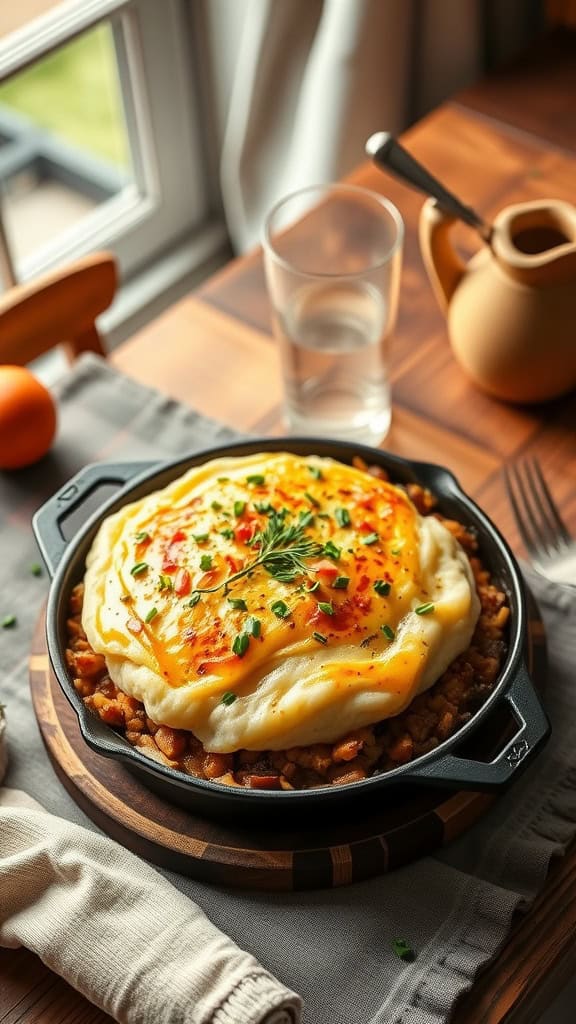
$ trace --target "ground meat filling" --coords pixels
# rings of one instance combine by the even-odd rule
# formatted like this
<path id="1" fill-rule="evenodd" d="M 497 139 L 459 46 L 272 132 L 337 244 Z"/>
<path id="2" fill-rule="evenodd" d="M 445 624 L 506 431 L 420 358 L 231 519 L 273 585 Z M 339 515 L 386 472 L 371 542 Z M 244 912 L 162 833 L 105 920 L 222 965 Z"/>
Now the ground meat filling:
<path id="1" fill-rule="evenodd" d="M 437 516 L 458 540 L 469 557 L 481 605 L 479 620 L 469 648 L 458 657 L 431 688 L 414 699 L 405 711 L 395 717 L 349 734 L 332 744 L 322 744 L 279 751 L 238 751 L 232 754 L 208 753 L 192 733 L 157 724 L 147 716 L 143 703 L 119 690 L 107 674 L 104 657 L 93 652 L 87 640 L 81 622 L 84 585 L 80 582 L 72 592 L 67 624 L 68 644 L 66 655 L 75 688 L 88 708 L 144 754 L 161 763 L 195 777 L 246 788 L 295 790 L 360 781 L 377 771 L 387 771 L 432 750 L 462 727 L 485 701 L 495 685 L 506 651 L 505 635 L 509 612 L 506 595 L 492 583 L 477 554 L 477 539 L 462 524 Z M 417 485 L 408 483 L 406 489 L 421 515 L 436 515 L 434 495 Z M 386 476 L 379 467 L 367 467 L 358 460 L 354 463 L 374 475 Z"/>

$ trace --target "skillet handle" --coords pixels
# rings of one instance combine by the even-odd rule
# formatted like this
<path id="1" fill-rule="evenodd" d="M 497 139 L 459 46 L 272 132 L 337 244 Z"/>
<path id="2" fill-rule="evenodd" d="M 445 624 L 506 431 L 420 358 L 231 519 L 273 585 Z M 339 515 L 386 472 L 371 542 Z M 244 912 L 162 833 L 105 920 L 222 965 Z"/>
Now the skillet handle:
<path id="1" fill-rule="evenodd" d="M 550 724 L 524 663 L 522 663 L 505 697 L 519 728 L 492 762 L 485 763 L 450 754 L 428 764 L 423 765 L 408 773 L 407 778 L 422 783 L 449 785 L 473 789 L 490 789 L 502 786 L 521 773 L 530 758 L 549 736 Z"/>
<path id="2" fill-rule="evenodd" d="M 149 462 L 140 461 L 123 463 L 96 463 L 84 467 L 51 498 L 38 509 L 32 520 L 33 530 L 43 559 L 52 578 L 71 538 L 97 508 L 135 476 L 155 465 Z"/>

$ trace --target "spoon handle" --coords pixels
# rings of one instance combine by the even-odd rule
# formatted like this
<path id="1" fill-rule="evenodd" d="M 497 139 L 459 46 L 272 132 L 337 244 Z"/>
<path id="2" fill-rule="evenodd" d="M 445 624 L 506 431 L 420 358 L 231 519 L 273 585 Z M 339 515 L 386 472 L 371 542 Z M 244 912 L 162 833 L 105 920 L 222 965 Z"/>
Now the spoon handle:
<path id="1" fill-rule="evenodd" d="M 390 172 L 406 184 L 436 199 L 440 207 L 448 214 L 456 217 L 477 230 L 485 241 L 490 241 L 491 228 L 473 209 L 465 205 L 421 165 L 389 132 L 379 132 L 372 135 L 366 143 L 366 152 L 380 169 Z"/>

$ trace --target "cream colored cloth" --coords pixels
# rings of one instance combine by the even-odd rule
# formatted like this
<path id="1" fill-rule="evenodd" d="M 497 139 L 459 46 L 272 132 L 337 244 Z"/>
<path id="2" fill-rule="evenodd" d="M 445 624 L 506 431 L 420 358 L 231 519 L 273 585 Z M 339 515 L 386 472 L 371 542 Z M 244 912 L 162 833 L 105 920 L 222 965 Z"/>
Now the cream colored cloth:
<path id="1" fill-rule="evenodd" d="M 130 1024 L 299 1024 L 302 1001 L 211 924 L 202 911 L 148 865 L 108 839 L 45 812 L 35 801 L 20 791 L 0 789 L 0 945 L 13 948 L 23 945 L 40 956 L 44 963 L 118 1021 Z"/>

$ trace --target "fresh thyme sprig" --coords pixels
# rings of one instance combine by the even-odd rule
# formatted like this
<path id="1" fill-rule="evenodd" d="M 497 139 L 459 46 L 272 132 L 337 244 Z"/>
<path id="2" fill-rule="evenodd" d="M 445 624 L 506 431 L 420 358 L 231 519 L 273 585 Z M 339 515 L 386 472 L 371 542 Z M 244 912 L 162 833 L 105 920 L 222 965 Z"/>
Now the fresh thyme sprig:
<path id="1" fill-rule="evenodd" d="M 272 513 L 264 530 L 255 538 L 259 543 L 259 553 L 251 563 L 215 586 L 207 588 L 194 588 L 196 593 L 212 593 L 224 587 L 226 594 L 233 583 L 252 572 L 257 566 L 262 566 L 272 576 L 282 582 L 291 583 L 299 575 L 308 571 L 304 560 L 320 555 L 323 547 L 304 533 L 305 525 L 301 523 L 287 525 L 279 514 Z"/>

